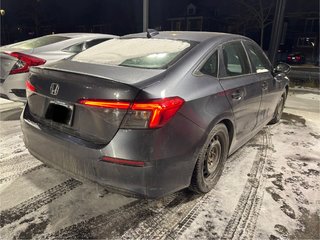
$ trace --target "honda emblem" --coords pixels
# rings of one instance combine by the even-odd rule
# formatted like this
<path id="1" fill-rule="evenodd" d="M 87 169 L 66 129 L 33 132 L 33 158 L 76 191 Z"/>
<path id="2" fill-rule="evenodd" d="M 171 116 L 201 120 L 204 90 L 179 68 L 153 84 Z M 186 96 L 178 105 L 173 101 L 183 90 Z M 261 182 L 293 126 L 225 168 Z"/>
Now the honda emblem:
<path id="1" fill-rule="evenodd" d="M 58 94 L 59 90 L 59 84 L 55 83 L 52 83 L 50 87 L 50 94 L 57 96 L 56 95 Z"/>

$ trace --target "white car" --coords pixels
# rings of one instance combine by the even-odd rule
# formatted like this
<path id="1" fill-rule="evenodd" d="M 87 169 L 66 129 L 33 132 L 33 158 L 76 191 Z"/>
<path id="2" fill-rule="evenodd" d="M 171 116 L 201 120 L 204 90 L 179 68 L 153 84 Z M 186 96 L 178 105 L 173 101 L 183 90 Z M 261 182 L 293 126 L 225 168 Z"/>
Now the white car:
<path id="1" fill-rule="evenodd" d="M 41 65 L 70 57 L 91 47 L 104 41 L 114 38 L 118 38 L 118 36 L 106 34 L 82 33 L 66 33 L 62 34 L 54 34 L 28 40 L 5 46 L 0 48 L 0 60 L 1 64 L 0 83 L 0 97 L 15 101 L 20 101 L 25 102 L 26 100 L 25 81 L 28 80 L 29 72 L 29 67 Z"/>

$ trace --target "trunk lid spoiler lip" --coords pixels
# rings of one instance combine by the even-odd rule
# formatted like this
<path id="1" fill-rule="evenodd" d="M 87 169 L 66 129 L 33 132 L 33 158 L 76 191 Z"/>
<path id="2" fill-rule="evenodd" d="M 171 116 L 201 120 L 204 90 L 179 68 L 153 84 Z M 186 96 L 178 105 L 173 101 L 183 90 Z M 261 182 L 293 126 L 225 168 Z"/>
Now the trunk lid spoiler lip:
<path id="1" fill-rule="evenodd" d="M 127 85 L 138 87 L 142 87 L 142 83 L 155 77 L 157 78 L 158 75 L 162 75 L 162 73 L 166 72 L 166 69 L 143 69 L 127 67 L 119 66 L 98 65 L 96 64 L 80 63 L 78 66 L 78 62 L 74 63 L 71 61 L 62 60 L 54 63 L 38 66 L 32 67 L 30 70 L 31 73 L 35 73 L 36 69 L 43 70 L 58 71 L 76 74 L 81 75 L 85 75 L 105 79 L 117 83 L 121 83 Z M 81 70 L 80 68 L 82 64 L 87 67 L 85 70 Z M 61 64 L 65 62 L 67 64 Z"/>

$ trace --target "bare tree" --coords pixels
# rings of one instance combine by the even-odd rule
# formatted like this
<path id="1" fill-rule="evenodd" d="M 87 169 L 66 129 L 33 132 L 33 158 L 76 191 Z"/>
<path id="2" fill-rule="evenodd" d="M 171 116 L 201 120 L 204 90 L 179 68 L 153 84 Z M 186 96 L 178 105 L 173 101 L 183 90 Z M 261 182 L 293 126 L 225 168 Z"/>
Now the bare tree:
<path id="1" fill-rule="evenodd" d="M 251 28 L 255 28 L 260 30 L 260 46 L 263 48 L 264 31 L 266 27 L 272 23 L 271 14 L 273 13 L 272 9 L 274 8 L 275 4 L 274 5 L 274 0 L 237 0 L 238 3 L 242 6 L 243 12 L 245 14 L 241 14 L 242 21 L 238 22 L 246 29 Z"/>

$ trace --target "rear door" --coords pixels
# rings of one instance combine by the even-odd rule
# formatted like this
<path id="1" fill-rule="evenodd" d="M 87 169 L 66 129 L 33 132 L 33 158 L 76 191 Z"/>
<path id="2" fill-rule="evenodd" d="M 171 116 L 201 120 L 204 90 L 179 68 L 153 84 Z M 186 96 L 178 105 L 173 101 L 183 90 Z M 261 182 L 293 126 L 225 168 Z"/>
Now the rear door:
<path id="1" fill-rule="evenodd" d="M 258 124 L 261 124 L 268 120 L 273 116 L 277 103 L 279 100 L 279 96 L 281 88 L 280 84 L 275 80 L 272 74 L 272 66 L 267 58 L 260 48 L 254 42 L 245 41 L 244 43 L 252 66 L 252 70 L 261 83 L 261 87 L 262 97 L 258 118 Z"/>
<path id="2" fill-rule="evenodd" d="M 235 123 L 236 140 L 238 141 L 246 137 L 257 125 L 257 117 L 259 110 L 261 99 L 261 86 L 260 79 L 256 77 L 256 75 L 251 73 L 251 68 L 245 51 L 241 41 L 235 41 L 224 44 L 222 47 L 221 56 L 222 62 L 220 70 L 220 82 L 231 105 L 234 113 Z"/>

